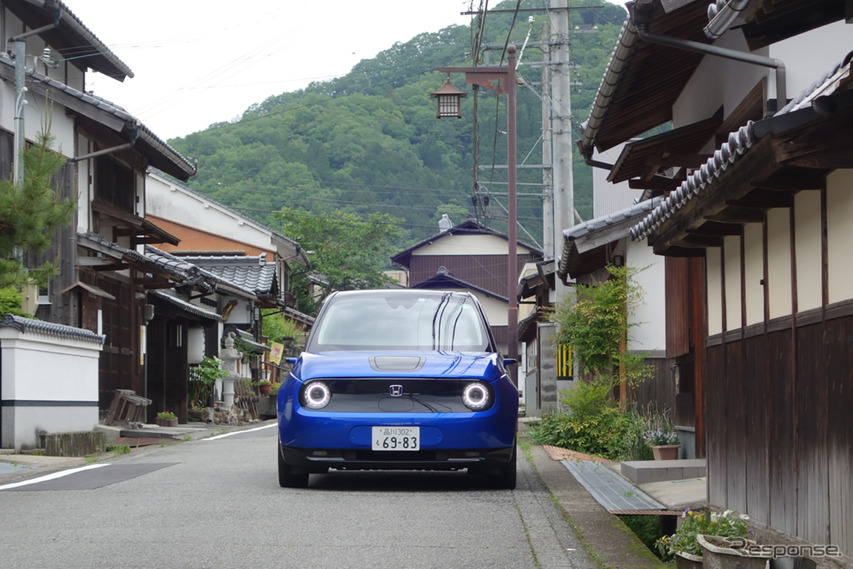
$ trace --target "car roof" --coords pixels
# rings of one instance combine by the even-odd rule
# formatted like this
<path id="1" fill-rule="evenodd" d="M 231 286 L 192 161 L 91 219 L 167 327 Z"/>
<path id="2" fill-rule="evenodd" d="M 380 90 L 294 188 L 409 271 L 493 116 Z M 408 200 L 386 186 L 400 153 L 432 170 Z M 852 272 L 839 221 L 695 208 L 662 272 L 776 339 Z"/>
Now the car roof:
<path id="1" fill-rule="evenodd" d="M 451 290 L 425 289 L 360 289 L 358 290 L 337 291 L 328 296 L 331 298 L 337 296 L 407 296 L 430 297 L 440 297 L 449 294 L 460 296 L 467 296 L 475 298 L 469 291 Z"/>

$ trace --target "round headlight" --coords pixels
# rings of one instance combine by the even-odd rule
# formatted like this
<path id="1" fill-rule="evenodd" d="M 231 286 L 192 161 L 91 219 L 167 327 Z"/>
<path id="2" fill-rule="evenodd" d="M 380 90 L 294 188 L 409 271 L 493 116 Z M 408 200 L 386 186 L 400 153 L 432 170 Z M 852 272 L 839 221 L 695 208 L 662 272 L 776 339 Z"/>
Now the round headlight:
<path id="1" fill-rule="evenodd" d="M 482 383 L 470 383 L 465 388 L 462 396 L 464 404 L 470 409 L 474 411 L 478 411 L 486 408 L 490 402 L 490 396 L 489 391 Z"/>
<path id="2" fill-rule="evenodd" d="M 319 382 L 312 382 L 304 389 L 304 398 L 305 406 L 310 409 L 315 410 L 321 409 L 327 405 L 331 398 L 331 391 L 325 383 Z"/>

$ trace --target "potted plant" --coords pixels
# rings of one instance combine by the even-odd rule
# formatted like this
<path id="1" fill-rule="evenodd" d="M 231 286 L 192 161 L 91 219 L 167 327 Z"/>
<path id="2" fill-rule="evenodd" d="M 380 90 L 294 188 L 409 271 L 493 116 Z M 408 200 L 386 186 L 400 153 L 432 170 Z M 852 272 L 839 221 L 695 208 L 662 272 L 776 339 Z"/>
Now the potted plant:
<path id="1" fill-rule="evenodd" d="M 680 446 L 680 440 L 676 432 L 664 429 L 656 429 L 647 431 L 644 435 L 644 440 L 652 449 L 655 460 L 673 460 L 678 458 L 678 450 Z"/>
<path id="2" fill-rule="evenodd" d="M 163 411 L 157 413 L 155 421 L 158 426 L 167 427 L 174 427 L 178 425 L 178 421 L 175 414 L 169 411 Z"/>
<path id="3" fill-rule="evenodd" d="M 259 392 L 261 396 L 269 395 L 274 384 L 270 381 L 265 379 L 259 381 L 258 384 Z"/>
<path id="4" fill-rule="evenodd" d="M 705 511 L 696 511 L 688 509 L 681 515 L 681 522 L 676 532 L 671 535 L 661 537 L 656 543 L 657 549 L 665 559 L 675 557 L 677 569 L 699 569 L 703 567 L 705 551 L 698 538 L 702 536 L 704 542 L 711 536 L 718 538 L 739 538 L 744 544 L 751 533 L 746 524 L 748 517 L 729 510 L 722 513 Z"/>

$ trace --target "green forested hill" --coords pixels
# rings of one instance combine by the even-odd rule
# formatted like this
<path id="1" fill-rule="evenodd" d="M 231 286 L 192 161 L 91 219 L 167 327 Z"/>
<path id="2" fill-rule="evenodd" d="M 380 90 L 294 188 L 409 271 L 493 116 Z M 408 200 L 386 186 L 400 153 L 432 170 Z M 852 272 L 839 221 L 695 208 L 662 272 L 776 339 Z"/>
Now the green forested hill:
<path id="1" fill-rule="evenodd" d="M 366 217 L 369 212 L 386 213 L 401 219 L 405 233 L 399 245 L 404 248 L 436 232 L 441 214 L 447 212 L 454 223 L 462 222 L 466 213 L 476 212 L 472 204 L 474 140 L 480 148 L 480 164 L 505 164 L 505 114 L 491 91 L 482 90 L 477 98 L 478 135 L 474 134 L 474 96 L 461 74 L 450 78 L 457 87 L 470 93 L 463 101 L 463 119 L 435 119 L 435 101 L 428 96 L 445 82 L 445 75 L 434 70 L 441 66 L 470 66 L 475 31 L 466 26 L 452 26 L 435 33 L 424 33 L 357 64 L 348 75 L 331 81 L 315 83 L 305 89 L 272 97 L 247 109 L 239 121 L 212 125 L 207 130 L 169 141 L 181 154 L 198 161 L 198 177 L 189 182 L 191 188 L 277 229 L 281 224 L 270 214 L 285 206 L 323 216 L 336 209 Z M 507 39 L 521 47 L 530 29 L 530 43 L 525 50 L 519 71 L 531 88 L 518 89 L 518 160 L 528 164 L 541 164 L 541 102 L 538 95 L 541 68 L 523 64 L 542 60 L 537 43 L 548 15 L 541 11 L 530 24 L 526 12 L 514 20 L 510 14 L 487 15 L 481 44 L 504 44 Z M 623 8 L 605 3 L 606 8 L 570 12 L 571 53 L 577 85 L 572 102 L 576 136 L 596 92 L 625 16 Z M 481 187 L 494 192 L 483 223 L 505 232 L 502 204 L 506 204 L 505 170 L 480 170 Z M 518 204 L 519 236 L 527 240 L 525 230 L 541 242 L 541 199 L 537 196 L 520 196 Z M 575 158 L 575 206 L 586 220 L 591 214 L 591 180 L 587 166 Z M 540 194 L 541 176 L 541 170 L 519 170 L 519 194 Z M 592 0 L 570 0 L 570 5 L 600 5 Z M 490 51 L 491 65 L 500 63 L 500 50 Z M 521 6 L 543 6 L 543 0 L 526 0 Z M 515 0 L 494 7 L 508 10 L 516 6 Z"/>

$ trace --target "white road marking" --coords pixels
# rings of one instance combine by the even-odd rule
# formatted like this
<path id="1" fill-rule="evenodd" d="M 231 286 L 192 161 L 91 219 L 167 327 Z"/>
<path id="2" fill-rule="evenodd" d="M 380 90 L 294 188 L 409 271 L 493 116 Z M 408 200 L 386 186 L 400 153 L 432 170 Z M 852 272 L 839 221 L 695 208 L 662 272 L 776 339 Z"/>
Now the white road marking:
<path id="1" fill-rule="evenodd" d="M 0 486 L 0 491 L 39 483 L 57 479 L 79 472 L 107 466 L 110 464 L 105 463 L 103 464 L 94 464 L 62 471 L 56 472 L 39 477 L 23 481 Z"/>
<path id="2" fill-rule="evenodd" d="M 203 439 L 202 440 L 210 441 L 219 439 L 235 435 L 257 431 L 270 428 L 277 427 L 277 423 L 270 424 L 250 429 L 235 431 L 214 436 Z"/>

